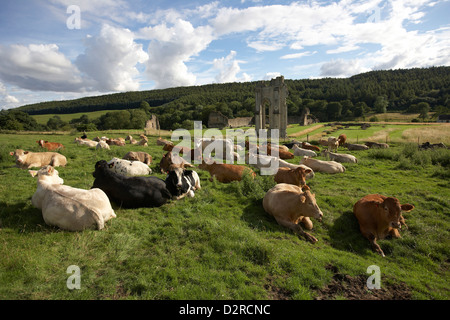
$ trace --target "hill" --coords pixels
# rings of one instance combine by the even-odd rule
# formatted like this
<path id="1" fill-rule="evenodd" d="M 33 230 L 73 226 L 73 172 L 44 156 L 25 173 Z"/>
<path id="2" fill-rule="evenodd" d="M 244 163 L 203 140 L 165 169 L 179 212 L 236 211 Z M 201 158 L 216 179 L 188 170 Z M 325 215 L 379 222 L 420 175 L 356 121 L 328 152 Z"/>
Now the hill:
<path id="1" fill-rule="evenodd" d="M 383 113 L 387 111 L 396 111 L 422 114 L 433 110 L 437 114 L 449 113 L 450 107 L 450 67 L 433 67 L 402 70 L 374 71 L 361 74 L 345 79 L 325 78 L 321 79 L 285 80 L 289 93 L 287 101 L 289 115 L 300 115 L 306 106 L 320 121 L 347 120 L 355 119 L 371 112 Z M 161 127 L 165 129 L 177 129 L 184 121 L 201 120 L 206 122 L 211 111 L 218 111 L 230 118 L 246 116 L 253 116 L 255 88 L 257 82 L 213 84 L 199 86 L 183 87 L 144 91 L 118 93 L 72 100 L 44 102 L 20 107 L 14 110 L 25 112 L 29 115 L 83 113 L 104 110 L 125 110 L 143 108 L 149 113 L 159 116 Z"/>

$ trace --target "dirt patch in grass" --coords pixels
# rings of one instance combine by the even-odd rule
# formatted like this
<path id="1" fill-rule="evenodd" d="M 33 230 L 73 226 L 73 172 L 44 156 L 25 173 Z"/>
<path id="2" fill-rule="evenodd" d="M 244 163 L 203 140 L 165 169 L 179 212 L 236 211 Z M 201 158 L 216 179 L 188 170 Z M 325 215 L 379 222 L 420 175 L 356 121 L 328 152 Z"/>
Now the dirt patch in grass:
<path id="1" fill-rule="evenodd" d="M 367 284 L 367 280 L 370 275 L 362 275 L 353 277 L 338 272 L 337 268 L 333 266 L 327 266 L 327 269 L 332 270 L 334 273 L 332 281 L 326 287 L 316 291 L 318 294 L 315 299 L 318 300 L 332 300 L 338 298 L 344 298 L 348 300 L 412 300 L 411 290 L 405 283 L 387 284 L 381 279 L 381 289 L 368 289 Z"/>

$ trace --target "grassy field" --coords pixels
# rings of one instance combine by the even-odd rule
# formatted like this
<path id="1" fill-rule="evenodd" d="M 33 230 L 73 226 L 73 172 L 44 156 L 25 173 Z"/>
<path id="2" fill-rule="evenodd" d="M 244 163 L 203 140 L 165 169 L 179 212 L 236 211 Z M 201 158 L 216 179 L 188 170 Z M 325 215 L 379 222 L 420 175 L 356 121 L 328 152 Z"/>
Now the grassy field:
<path id="1" fill-rule="evenodd" d="M 80 118 L 83 115 L 87 115 L 91 121 L 109 112 L 113 112 L 118 110 L 100 110 L 102 111 L 83 112 L 79 113 L 65 114 L 52 114 L 32 115 L 32 116 L 36 121 L 38 123 L 43 125 L 47 124 L 48 120 L 54 116 L 59 116 L 63 121 L 68 122 L 71 120 Z"/>
<path id="2" fill-rule="evenodd" d="M 274 184 L 272 176 L 258 176 L 255 181 L 246 180 L 229 184 L 208 181 L 209 174 L 197 168 L 203 186 L 194 197 L 171 202 L 159 208 L 122 209 L 114 205 L 117 216 L 102 231 L 66 232 L 46 225 L 39 210 L 33 207 L 30 200 L 36 189 L 36 181 L 27 171 L 11 167 L 15 164 L 9 152 L 17 148 L 33 151 L 40 151 L 36 142 L 42 136 L 38 134 L 0 134 L 0 299 L 190 299 L 224 300 L 233 299 L 367 299 L 373 298 L 449 300 L 450 296 L 449 256 L 450 252 L 450 150 L 419 151 L 416 144 L 405 143 L 413 126 L 388 126 L 372 130 L 343 129 L 350 139 L 361 142 L 382 130 L 388 130 L 390 149 L 349 152 L 342 147 L 338 152 L 351 153 L 359 159 L 358 164 L 345 164 L 346 172 L 334 175 L 318 173 L 308 182 L 324 215 L 323 222 L 313 221 L 314 229 L 310 232 L 320 241 L 315 244 L 308 243 L 280 225 L 262 209 L 262 197 Z M 357 200 L 370 193 L 380 193 L 398 198 L 403 203 L 412 203 L 416 209 L 404 215 L 409 229 L 401 230 L 402 238 L 378 241 L 387 256 L 382 257 L 373 252 L 367 240 L 361 236 L 351 208 Z M 146 151 L 154 157 L 153 175 L 164 178 L 157 167 L 163 153 L 154 136 L 149 138 L 149 147 L 114 146 L 108 151 L 91 149 L 73 144 L 75 134 L 45 135 L 46 140 L 64 143 L 66 149 L 60 152 L 68 158 L 68 166 L 58 169 L 66 185 L 86 189 L 92 186 L 95 161 L 123 156 L 128 151 Z M 367 268 L 373 265 L 379 266 L 381 271 L 381 291 L 366 288 Z M 69 276 L 66 268 L 76 264 L 81 270 L 81 288 L 70 291 L 65 284 Z M 90 132 L 92 136 L 125 137 L 128 131 Z M 448 142 L 448 130 L 441 138 Z M 289 162 L 299 163 L 299 156 Z M 317 128 L 318 135 L 325 128 Z"/>

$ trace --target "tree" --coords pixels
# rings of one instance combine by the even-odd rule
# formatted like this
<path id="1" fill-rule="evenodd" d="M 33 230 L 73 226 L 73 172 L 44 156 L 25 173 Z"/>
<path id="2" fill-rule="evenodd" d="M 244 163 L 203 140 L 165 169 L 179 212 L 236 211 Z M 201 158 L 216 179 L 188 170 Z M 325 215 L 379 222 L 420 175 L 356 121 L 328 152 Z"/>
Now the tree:
<path id="1" fill-rule="evenodd" d="M 430 107 L 428 103 L 426 102 L 421 102 L 417 105 L 419 113 L 419 118 L 422 118 L 423 122 L 427 117 L 428 119 L 428 112 L 430 111 Z"/>
<path id="2" fill-rule="evenodd" d="M 341 117 L 342 106 L 341 103 L 337 102 L 330 102 L 329 104 L 328 102 L 327 108 L 328 120 L 339 120 Z"/>
<path id="3" fill-rule="evenodd" d="M 67 125 L 68 125 L 68 123 L 62 120 L 59 116 L 55 115 L 47 121 L 47 127 L 52 130 L 57 130 L 62 128 Z"/>
<path id="4" fill-rule="evenodd" d="M 386 96 L 382 95 L 383 96 L 377 96 L 377 97 L 374 103 L 374 108 L 377 113 L 385 113 L 387 112 L 387 108 L 389 104 L 389 102 Z"/>

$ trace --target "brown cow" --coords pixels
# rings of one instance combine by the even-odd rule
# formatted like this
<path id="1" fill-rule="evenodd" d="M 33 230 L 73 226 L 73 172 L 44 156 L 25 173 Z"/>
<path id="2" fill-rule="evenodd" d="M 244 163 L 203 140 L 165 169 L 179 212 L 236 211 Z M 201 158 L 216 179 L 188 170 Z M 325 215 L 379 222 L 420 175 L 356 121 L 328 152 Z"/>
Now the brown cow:
<path id="1" fill-rule="evenodd" d="M 306 186 L 302 188 L 294 185 L 281 183 L 276 185 L 267 192 L 263 199 L 263 207 L 265 211 L 274 217 L 279 224 L 292 230 L 296 233 L 304 237 L 313 244 L 319 240 L 303 230 L 299 223 L 302 222 L 308 230 L 312 229 L 312 221 L 308 218 L 313 217 L 321 221 L 323 214 L 317 204 L 315 199 L 315 195 L 311 193 L 309 187 Z"/>
<path id="2" fill-rule="evenodd" d="M 199 169 L 208 171 L 211 176 L 209 180 L 212 181 L 215 176 L 218 181 L 224 183 L 228 183 L 234 181 L 241 181 L 245 173 L 249 173 L 253 178 L 256 176 L 255 172 L 251 169 L 243 165 L 225 164 L 218 164 L 214 162 L 210 164 L 206 163 L 205 160 L 202 160 L 202 164 L 199 165 Z"/>
<path id="3" fill-rule="evenodd" d="M 280 167 L 274 177 L 275 182 L 278 183 L 285 183 L 295 185 L 301 187 L 305 185 L 306 185 L 306 175 L 312 172 L 312 170 L 310 169 L 306 169 L 302 167 L 299 167 L 295 169 L 285 168 L 287 167 Z"/>
<path id="4" fill-rule="evenodd" d="M 58 150 L 58 149 L 62 149 L 66 148 L 60 143 L 52 142 L 45 141 L 41 139 L 42 140 L 36 141 L 41 147 L 45 148 L 49 151 Z"/>
<path id="5" fill-rule="evenodd" d="M 183 168 L 188 167 L 194 167 L 193 165 L 180 156 L 169 151 L 164 155 L 163 156 L 161 160 L 159 165 L 160 167 L 161 173 L 166 173 L 169 171 L 169 167 L 172 165 L 178 166 Z"/>
<path id="6" fill-rule="evenodd" d="M 67 162 L 66 157 L 58 153 L 54 152 L 33 152 L 25 151 L 21 149 L 17 149 L 13 152 L 10 152 L 10 155 L 15 157 L 16 163 L 16 167 L 23 169 L 29 169 L 35 167 L 42 167 L 46 165 L 50 165 L 54 167 L 62 166 L 62 167 L 66 166 Z"/>
<path id="7" fill-rule="evenodd" d="M 120 138 L 116 139 L 108 139 L 105 141 L 108 145 L 112 146 L 111 145 L 121 146 L 125 146 L 125 140 L 123 138 Z"/>
<path id="8" fill-rule="evenodd" d="M 347 138 L 346 134 L 340 134 L 338 138 L 338 142 L 339 146 L 343 146 L 346 142 Z"/>
<path id="9" fill-rule="evenodd" d="M 401 238 L 400 234 L 398 230 L 402 224 L 406 226 L 405 220 L 402 215 L 402 211 L 408 212 L 414 209 L 414 206 L 410 204 L 401 204 L 397 198 L 384 196 L 379 194 L 370 194 L 360 199 L 353 207 L 353 212 L 359 223 L 361 232 L 370 242 L 374 250 L 382 256 L 385 256 L 381 248 L 376 241 L 383 239 L 390 235 L 395 238 Z"/>
<path id="10" fill-rule="evenodd" d="M 302 142 L 302 148 L 305 149 L 316 151 L 320 152 L 320 148 L 316 146 L 309 144 L 311 143 L 306 142 Z"/>

